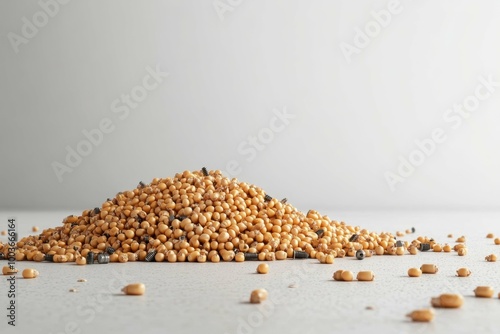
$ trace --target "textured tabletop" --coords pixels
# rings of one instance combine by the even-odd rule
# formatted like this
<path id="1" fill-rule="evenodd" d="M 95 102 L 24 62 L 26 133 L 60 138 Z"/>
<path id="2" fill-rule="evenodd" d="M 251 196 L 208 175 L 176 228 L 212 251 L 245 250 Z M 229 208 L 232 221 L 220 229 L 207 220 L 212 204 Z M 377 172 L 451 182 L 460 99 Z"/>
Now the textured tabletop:
<path id="1" fill-rule="evenodd" d="M 484 260 L 485 255 L 494 253 L 500 256 L 500 248 L 485 236 L 489 231 L 500 237 L 500 212 L 438 212 L 381 211 L 377 212 L 331 212 L 330 218 L 377 232 L 393 232 L 415 227 L 417 232 L 401 238 L 410 241 L 420 235 L 434 237 L 437 242 L 455 244 L 455 238 L 464 234 L 467 238 L 468 255 L 461 257 L 455 252 L 447 253 L 422 252 L 414 256 L 374 256 L 361 261 L 351 258 L 336 259 L 333 265 L 321 264 L 316 260 L 290 260 L 269 262 L 270 270 L 268 275 L 255 274 L 257 262 L 231 263 L 134 263 L 78 266 L 73 263 L 63 264 L 19 262 L 15 265 L 21 270 L 30 267 L 35 268 L 41 273 L 37 279 L 27 280 L 18 275 L 16 290 L 16 327 L 8 326 L 7 309 L 9 304 L 7 279 L 2 279 L 0 285 L 1 333 L 115 333 L 262 333 L 325 333 L 346 331 L 380 333 L 497 333 L 500 310 L 500 262 L 489 263 Z M 80 212 L 1 212 L 0 230 L 7 229 L 7 218 L 16 217 L 18 233 L 21 237 L 31 233 L 31 227 L 35 225 L 44 228 L 58 226 L 66 215 Z M 455 310 L 437 309 L 433 323 L 412 323 L 404 315 L 410 311 L 430 306 L 430 298 L 445 292 L 461 293 L 465 300 L 464 307 Z M 333 272 L 340 269 L 350 270 L 355 273 L 361 270 L 371 270 L 376 274 L 373 282 L 339 282 L 331 280 Z M 409 267 L 419 267 L 424 263 L 435 263 L 440 268 L 437 274 L 411 278 L 406 275 Z M 147 292 L 142 296 L 125 296 L 120 291 L 123 286 L 135 282 L 144 282 Z M 248 303 L 250 292 L 258 287 L 269 290 L 269 299 L 260 305 Z M 496 291 L 493 299 L 474 298 L 473 289 L 479 285 L 491 285 Z M 454 272 L 461 267 L 467 267 L 473 272 L 469 278 L 457 278 Z M 3 235 L 0 239 L 4 242 L 8 239 Z M 83 277 L 87 282 L 76 282 Z M 453 232 L 454 238 L 446 237 Z"/>

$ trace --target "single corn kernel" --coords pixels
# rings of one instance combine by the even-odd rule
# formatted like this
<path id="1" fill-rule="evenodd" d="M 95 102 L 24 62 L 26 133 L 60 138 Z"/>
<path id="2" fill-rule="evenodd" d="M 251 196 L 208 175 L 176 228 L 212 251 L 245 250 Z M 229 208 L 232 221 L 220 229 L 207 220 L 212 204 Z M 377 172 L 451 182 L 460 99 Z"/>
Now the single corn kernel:
<path id="1" fill-rule="evenodd" d="M 405 250 L 404 247 L 396 247 L 396 252 L 395 250 L 396 255 L 400 256 L 403 255 L 404 255 Z"/>
<path id="2" fill-rule="evenodd" d="M 416 255 L 418 252 L 418 250 L 416 246 L 412 245 L 410 245 L 410 248 L 409 246 L 408 250 L 411 255 Z"/>
<path id="3" fill-rule="evenodd" d="M 133 283 L 135 284 L 130 284 L 126 286 L 121 291 L 128 295 L 143 295 L 145 292 L 145 285 L 141 283 Z"/>
<path id="4" fill-rule="evenodd" d="M 374 279 L 374 275 L 372 271 L 360 271 L 359 273 L 358 271 L 357 277 L 356 277 L 358 281 L 373 281 Z"/>
<path id="5" fill-rule="evenodd" d="M 354 276 L 352 272 L 350 271 L 342 271 L 341 275 L 342 281 L 352 281 L 354 278 Z"/>
<path id="6" fill-rule="evenodd" d="M 285 260 L 287 257 L 287 253 L 285 251 L 281 250 L 280 250 L 275 253 L 276 260 Z"/>
<path id="7" fill-rule="evenodd" d="M 32 232 L 38 232 L 39 231 L 39 227 L 35 226 L 32 227 Z"/>
<path id="8" fill-rule="evenodd" d="M 465 244 L 459 243 L 460 244 L 456 244 L 454 247 L 454 251 L 458 251 L 460 248 L 464 248 L 465 246 Z"/>
<path id="9" fill-rule="evenodd" d="M 245 254 L 242 252 L 238 252 L 235 256 L 235 262 L 244 262 L 245 260 Z"/>
<path id="10" fill-rule="evenodd" d="M 493 288 L 492 288 L 489 286 L 478 286 L 474 291 L 476 297 L 486 298 L 490 298 L 493 296 L 494 292 Z"/>
<path id="11" fill-rule="evenodd" d="M 446 252 L 451 252 L 451 246 L 449 244 L 445 244 L 443 247 L 443 251 Z"/>
<path id="12" fill-rule="evenodd" d="M 250 303 L 260 303 L 268 298 L 268 294 L 267 290 L 263 289 L 256 289 L 251 292 L 250 301 Z"/>
<path id="13" fill-rule="evenodd" d="M 494 241 L 495 245 L 500 245 L 500 238 L 495 238 Z"/>
<path id="14" fill-rule="evenodd" d="M 439 244 L 434 244 L 433 249 L 434 252 L 441 252 L 443 250 L 441 245 Z"/>
<path id="15" fill-rule="evenodd" d="M 453 234 L 448 234 L 447 237 L 449 238 L 453 238 Z"/>
<path id="16" fill-rule="evenodd" d="M 342 277 L 343 270 L 338 270 L 336 271 L 335 271 L 332 277 L 333 279 L 337 281 L 341 281 L 343 280 Z"/>
<path id="17" fill-rule="evenodd" d="M 127 254 L 123 253 L 121 253 L 118 257 L 118 262 L 123 263 L 129 262 L 128 261 L 129 259 Z"/>
<path id="18" fill-rule="evenodd" d="M 465 236 L 462 236 L 458 238 L 457 237 L 456 242 L 465 242 L 466 240 Z"/>
<path id="19" fill-rule="evenodd" d="M 421 276 L 422 272 L 419 268 L 410 268 L 408 271 L 408 276 L 411 277 L 419 277 Z"/>
<path id="20" fill-rule="evenodd" d="M 81 256 L 77 257 L 75 261 L 77 265 L 86 265 L 87 262 L 85 257 Z"/>
<path id="21" fill-rule="evenodd" d="M 405 235 L 405 233 L 401 231 L 397 231 L 396 234 L 396 236 L 401 237 Z"/>
<path id="22" fill-rule="evenodd" d="M 258 265 L 257 269 L 257 273 L 262 274 L 267 274 L 269 271 L 269 265 L 266 263 L 262 263 Z"/>
<path id="23" fill-rule="evenodd" d="M 412 311 L 411 313 L 407 314 L 407 317 L 410 317 L 412 321 L 417 322 L 429 322 L 433 320 L 434 318 L 434 313 L 433 309 L 420 309 L 418 310 Z"/>
<path id="24" fill-rule="evenodd" d="M 494 238 L 494 234 L 492 233 L 488 233 L 486 236 L 486 238 Z"/>
<path id="25" fill-rule="evenodd" d="M 29 268 L 27 268 L 23 270 L 22 274 L 23 278 L 28 279 L 34 278 L 38 277 L 39 273 L 37 270 Z"/>
<path id="26" fill-rule="evenodd" d="M 383 247 L 379 245 L 379 247 L 378 245 L 375 249 L 375 254 L 378 255 L 383 255 L 384 253 L 384 249 Z"/>
<path id="27" fill-rule="evenodd" d="M 457 253 L 458 253 L 459 256 L 465 256 L 467 253 L 467 248 L 463 247 L 459 249 Z"/>
<path id="28" fill-rule="evenodd" d="M 438 268 L 436 265 L 432 264 L 423 264 L 420 268 L 421 272 L 425 274 L 434 274 L 438 272 Z"/>
<path id="29" fill-rule="evenodd" d="M 496 262 L 497 258 L 496 254 L 491 254 L 485 257 L 486 262 L 487 261 L 490 262 Z"/>
<path id="30" fill-rule="evenodd" d="M 460 268 L 455 272 L 457 272 L 457 276 L 460 277 L 466 277 L 470 276 L 471 272 L 468 268 Z"/>
<path id="31" fill-rule="evenodd" d="M 334 262 L 334 256 L 330 254 L 328 255 L 326 255 L 325 259 L 325 263 L 328 264 L 333 264 Z"/>
<path id="32" fill-rule="evenodd" d="M 13 275 L 17 273 L 18 271 L 18 269 L 8 265 L 2 268 L 2 274 L 5 275 Z"/>
<path id="33" fill-rule="evenodd" d="M 433 307 L 444 308 L 458 308 L 462 306 L 464 301 L 462 296 L 458 294 L 442 294 L 438 297 L 435 297 L 431 299 L 431 304 Z"/>

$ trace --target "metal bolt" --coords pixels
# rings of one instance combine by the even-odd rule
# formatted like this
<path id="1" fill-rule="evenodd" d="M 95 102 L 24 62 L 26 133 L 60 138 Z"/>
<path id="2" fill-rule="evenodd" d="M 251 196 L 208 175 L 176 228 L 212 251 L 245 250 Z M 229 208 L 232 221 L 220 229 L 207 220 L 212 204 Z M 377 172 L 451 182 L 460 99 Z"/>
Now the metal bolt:
<path id="1" fill-rule="evenodd" d="M 144 188 L 146 185 L 144 182 L 140 181 L 137 187 L 137 188 L 141 189 L 139 188 Z"/>
<path id="2" fill-rule="evenodd" d="M 356 253 L 356 257 L 358 260 L 362 260 L 364 259 L 366 255 L 364 251 L 365 250 L 358 250 Z"/>
<path id="3" fill-rule="evenodd" d="M 156 250 L 150 250 L 147 254 L 145 258 L 145 261 L 148 262 L 155 262 L 155 256 L 157 252 Z"/>
<path id="4" fill-rule="evenodd" d="M 358 238 L 358 234 L 354 234 L 349 238 L 349 242 L 356 242 Z"/>
<path id="5" fill-rule="evenodd" d="M 46 261 L 53 262 L 53 254 L 46 254 L 44 260 Z"/>
<path id="6" fill-rule="evenodd" d="M 253 261 L 258 260 L 258 254 L 256 253 L 251 253 L 245 252 L 244 254 L 245 258 L 245 261 Z"/>
<path id="7" fill-rule="evenodd" d="M 105 253 L 101 253 L 97 255 L 97 262 L 100 264 L 105 264 L 109 263 L 110 259 L 109 254 Z"/>
<path id="8" fill-rule="evenodd" d="M 104 250 L 109 254 L 113 254 L 115 251 L 116 250 L 112 247 L 108 247 Z"/>
<path id="9" fill-rule="evenodd" d="M 280 202 L 283 204 L 287 203 L 287 198 L 283 198 Z"/>
<path id="10" fill-rule="evenodd" d="M 272 200 L 272 197 L 270 195 L 266 194 L 264 198 L 264 201 L 268 202 Z"/>
<path id="11" fill-rule="evenodd" d="M 412 233 L 415 233 L 415 228 L 413 226 L 411 229 Z"/>
<path id="12" fill-rule="evenodd" d="M 418 247 L 419 250 L 422 251 L 427 251 L 431 248 L 429 243 L 420 243 Z"/>
<path id="13" fill-rule="evenodd" d="M 204 176 L 209 176 L 208 169 L 207 171 L 206 167 L 202 167 L 202 172 Z"/>
<path id="14" fill-rule="evenodd" d="M 396 247 L 403 247 L 403 242 L 400 240 L 399 239 L 396 243 Z"/>
<path id="15" fill-rule="evenodd" d="M 320 229 L 316 231 L 316 234 L 319 236 L 317 237 L 321 237 L 324 233 L 324 230 L 322 229 Z"/>
<path id="16" fill-rule="evenodd" d="M 95 258 L 95 253 L 94 253 L 91 251 L 90 250 L 87 254 L 86 258 L 87 264 L 94 264 Z"/>
<path id="17" fill-rule="evenodd" d="M 305 259 L 309 258 L 309 254 L 303 251 L 294 251 L 293 256 L 294 259 Z"/>

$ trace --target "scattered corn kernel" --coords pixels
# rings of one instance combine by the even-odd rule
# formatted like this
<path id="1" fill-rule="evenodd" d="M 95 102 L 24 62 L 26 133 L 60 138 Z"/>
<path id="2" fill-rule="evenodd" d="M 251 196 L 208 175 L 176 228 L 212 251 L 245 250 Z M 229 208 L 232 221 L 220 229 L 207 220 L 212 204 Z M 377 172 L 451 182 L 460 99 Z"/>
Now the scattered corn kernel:
<path id="1" fill-rule="evenodd" d="M 431 299 L 431 304 L 433 307 L 446 308 L 458 308 L 462 306 L 464 301 L 462 296 L 458 294 L 451 294 L 445 293 L 447 294 L 442 294 L 438 297 L 435 297 Z"/>
<path id="2" fill-rule="evenodd" d="M 447 237 L 449 238 L 453 238 L 453 234 L 448 234 Z"/>
<path id="3" fill-rule="evenodd" d="M 68 290 L 70 291 L 68 292 L 78 292 L 78 290 L 74 288 L 72 288 Z"/>
<path id="4" fill-rule="evenodd" d="M 496 254 L 491 254 L 485 257 L 485 259 L 486 261 L 491 262 L 495 262 L 497 261 L 497 257 Z"/>
<path id="5" fill-rule="evenodd" d="M 262 263 L 258 265 L 257 269 L 257 273 L 262 274 L 267 274 L 269 271 L 269 265 L 266 263 Z"/>
<path id="6" fill-rule="evenodd" d="M 37 226 L 33 226 L 32 228 L 32 232 L 38 232 L 39 231 L 39 227 Z"/>
<path id="7" fill-rule="evenodd" d="M 457 276 L 460 277 L 467 277 L 471 275 L 471 271 L 467 268 L 460 268 L 455 272 L 457 272 Z"/>
<path id="8" fill-rule="evenodd" d="M 275 255 L 277 260 L 285 260 L 287 257 L 287 253 L 285 251 L 281 250 L 280 250 L 275 253 Z"/>
<path id="9" fill-rule="evenodd" d="M 492 288 L 489 286 L 478 286 L 474 291 L 476 297 L 489 298 L 490 298 L 493 296 L 494 292 L 493 288 Z"/>
<path id="10" fill-rule="evenodd" d="M 7 231 L 6 230 L 2 230 L 0 233 L 0 235 L 4 236 L 7 235 Z"/>
<path id="11" fill-rule="evenodd" d="M 77 265 L 86 265 L 87 262 L 85 257 L 81 256 L 77 257 L 75 261 Z"/>
<path id="12" fill-rule="evenodd" d="M 436 243 L 435 245 L 434 243 L 433 250 L 435 252 L 441 252 L 443 249 L 441 245 Z"/>
<path id="13" fill-rule="evenodd" d="M 466 241 L 466 240 L 465 236 L 462 236 L 458 238 L 457 237 L 456 242 L 460 242 L 461 243 Z"/>
<path id="14" fill-rule="evenodd" d="M 343 270 L 338 270 L 336 271 L 335 271 L 332 277 L 333 279 L 337 281 L 341 281 L 343 280 L 342 277 Z"/>
<path id="15" fill-rule="evenodd" d="M 494 238 L 494 234 L 492 233 L 488 233 L 486 236 L 486 238 Z"/>
<path id="16" fill-rule="evenodd" d="M 121 291 L 128 295 L 143 295 L 145 292 L 145 285 L 141 283 L 133 283 L 135 284 L 130 284 L 126 286 Z"/>
<path id="17" fill-rule="evenodd" d="M 268 294 L 267 290 L 263 289 L 256 289 L 251 292 L 250 301 L 250 303 L 260 303 L 268 298 Z"/>
<path id="18" fill-rule="evenodd" d="M 457 251 L 457 252 L 459 256 L 465 256 L 467 253 L 467 248 L 463 247 L 461 248 Z"/>
<path id="19" fill-rule="evenodd" d="M 356 279 L 359 281 L 373 281 L 374 279 L 374 273 L 371 271 L 362 271 L 358 272 Z"/>
<path id="20" fill-rule="evenodd" d="M 396 236 L 401 237 L 405 235 L 405 233 L 401 231 L 397 231 L 396 234 Z"/>
<path id="21" fill-rule="evenodd" d="M 422 273 L 422 271 L 418 268 L 412 268 L 408 269 L 408 276 L 411 277 L 420 277 Z"/>
<path id="22" fill-rule="evenodd" d="M 23 270 L 22 274 L 23 278 L 28 279 L 34 278 L 38 277 L 39 273 L 37 270 L 29 268 L 27 268 Z"/>
<path id="23" fill-rule="evenodd" d="M 341 275 L 342 281 L 352 281 L 354 278 L 354 276 L 352 272 L 350 271 L 342 271 Z"/>
<path id="24" fill-rule="evenodd" d="M 451 252 L 452 249 L 450 245 L 449 244 L 445 244 L 443 247 L 443 251 L 446 252 Z"/>
<path id="25" fill-rule="evenodd" d="M 438 268 L 436 265 L 432 264 L 423 264 L 420 268 L 421 272 L 425 274 L 434 274 L 438 272 Z"/>
<path id="26" fill-rule="evenodd" d="M 434 313 L 433 309 L 418 309 L 420 310 L 415 310 L 408 314 L 407 313 L 407 317 L 409 317 L 415 322 L 429 322 L 433 320 L 434 318 Z"/>
<path id="27" fill-rule="evenodd" d="M 87 280 L 85 279 L 78 279 L 77 282 L 87 282 Z"/>
<path id="28" fill-rule="evenodd" d="M 7 265 L 2 268 L 2 274 L 5 275 L 12 275 L 17 273 L 18 271 L 18 269 Z"/>
<path id="29" fill-rule="evenodd" d="M 495 238 L 494 241 L 495 245 L 500 245 L 500 238 Z"/>

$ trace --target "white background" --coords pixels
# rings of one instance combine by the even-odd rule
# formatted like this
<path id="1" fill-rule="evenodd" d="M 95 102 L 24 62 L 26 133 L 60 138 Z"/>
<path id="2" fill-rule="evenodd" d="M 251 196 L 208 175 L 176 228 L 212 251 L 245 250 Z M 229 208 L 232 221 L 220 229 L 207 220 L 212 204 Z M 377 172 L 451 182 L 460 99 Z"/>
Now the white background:
<path id="1" fill-rule="evenodd" d="M 153 177 L 166 177 L 182 171 L 202 168 L 227 170 L 227 163 L 235 159 L 240 166 L 236 178 L 258 185 L 277 198 L 287 197 L 299 209 L 456 208 L 499 208 L 500 188 L 500 130 L 500 86 L 455 130 L 443 118 L 446 110 L 472 96 L 481 76 L 500 82 L 500 3 L 493 1 L 400 1 L 400 12 L 391 16 L 390 22 L 348 61 L 340 49 L 343 42 L 354 46 L 355 31 L 375 22 L 371 11 L 387 10 L 389 1 L 231 1 L 230 10 L 218 14 L 213 1 L 72 1 L 59 7 L 56 14 L 16 51 L 8 37 L 11 32 L 22 37 L 23 17 L 30 21 L 42 8 L 37 1 L 0 1 L 0 185 L 0 209 L 84 209 L 97 206 L 120 191 L 134 188 L 139 181 L 150 182 Z M 414 141 L 429 138 L 435 128 L 442 128 L 448 138 L 392 192 L 383 173 L 397 171 L 400 155 L 407 158 L 417 147 Z M 74 149 L 86 138 L 81 131 L 96 129 L 103 118 L 109 118 L 115 126 L 80 164 L 58 179 L 52 165 L 54 161 L 65 165 L 68 145 Z M 156 65 L 170 75 L 122 120 L 110 105 L 123 94 L 129 94 Z M 249 147 L 249 138 L 266 132 L 277 110 L 285 110 L 295 118 L 253 157 L 238 150 L 238 146 Z"/>

